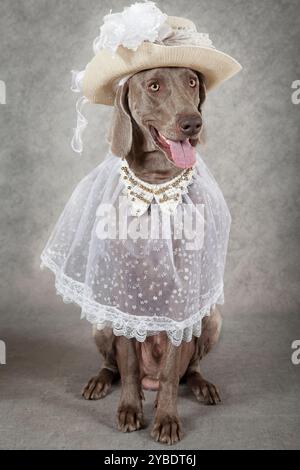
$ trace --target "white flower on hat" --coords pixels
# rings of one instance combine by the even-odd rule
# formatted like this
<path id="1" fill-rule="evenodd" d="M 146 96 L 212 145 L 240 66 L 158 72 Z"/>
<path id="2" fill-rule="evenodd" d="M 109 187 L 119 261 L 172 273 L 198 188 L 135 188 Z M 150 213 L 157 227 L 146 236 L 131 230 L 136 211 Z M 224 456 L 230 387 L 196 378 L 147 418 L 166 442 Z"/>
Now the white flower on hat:
<path id="1" fill-rule="evenodd" d="M 172 28 L 166 23 L 167 15 L 162 13 L 156 6 L 154 2 L 150 1 L 143 3 L 135 3 L 129 7 L 125 7 L 123 12 L 106 15 L 104 18 L 104 23 L 100 29 L 100 34 L 95 40 L 93 46 L 95 54 L 102 49 L 109 49 L 112 53 L 116 52 L 117 48 L 121 45 L 129 49 L 136 50 L 143 41 L 151 41 L 149 42 L 161 41 L 171 34 Z"/>

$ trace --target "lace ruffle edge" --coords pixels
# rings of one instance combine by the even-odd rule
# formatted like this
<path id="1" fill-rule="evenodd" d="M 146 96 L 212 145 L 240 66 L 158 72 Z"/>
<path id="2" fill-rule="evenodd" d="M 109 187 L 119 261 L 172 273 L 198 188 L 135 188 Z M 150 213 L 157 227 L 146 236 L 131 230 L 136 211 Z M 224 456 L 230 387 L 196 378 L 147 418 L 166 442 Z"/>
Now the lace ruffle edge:
<path id="1" fill-rule="evenodd" d="M 124 336 L 130 339 L 133 338 L 140 342 L 144 342 L 147 337 L 165 331 L 173 345 L 178 346 L 183 342 L 190 342 L 193 336 L 199 337 L 201 335 L 202 319 L 210 314 L 210 310 L 217 304 L 224 304 L 223 291 L 223 284 L 212 292 L 207 294 L 207 299 L 203 308 L 195 314 L 183 321 L 177 322 L 165 317 L 154 317 L 140 316 L 128 314 L 112 306 L 102 305 L 94 301 L 89 298 L 89 292 L 86 286 L 62 273 L 54 261 L 49 258 L 44 252 L 41 256 L 41 268 L 46 267 L 54 273 L 55 277 L 55 287 L 58 295 L 61 295 L 65 303 L 74 303 L 80 306 L 82 311 L 81 318 L 85 318 L 100 330 L 106 328 L 113 328 L 113 333 L 117 336 Z"/>

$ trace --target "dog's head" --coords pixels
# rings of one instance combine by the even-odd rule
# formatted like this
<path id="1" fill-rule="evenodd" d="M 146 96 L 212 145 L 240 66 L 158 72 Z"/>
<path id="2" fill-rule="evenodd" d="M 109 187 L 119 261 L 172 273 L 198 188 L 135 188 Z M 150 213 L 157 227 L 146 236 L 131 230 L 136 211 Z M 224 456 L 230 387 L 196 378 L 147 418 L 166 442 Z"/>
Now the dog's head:
<path id="1" fill-rule="evenodd" d="M 195 147 L 200 140 L 202 129 L 202 122 L 201 107 L 205 99 L 205 90 L 204 77 L 199 73 L 187 68 L 168 67 L 148 70 L 137 73 L 130 78 L 125 84 L 118 86 L 115 101 L 115 111 L 113 123 L 110 134 L 110 142 L 113 153 L 126 158 L 135 147 L 141 152 L 148 152 L 161 151 L 169 161 L 179 168 L 189 168 L 195 163 Z"/>

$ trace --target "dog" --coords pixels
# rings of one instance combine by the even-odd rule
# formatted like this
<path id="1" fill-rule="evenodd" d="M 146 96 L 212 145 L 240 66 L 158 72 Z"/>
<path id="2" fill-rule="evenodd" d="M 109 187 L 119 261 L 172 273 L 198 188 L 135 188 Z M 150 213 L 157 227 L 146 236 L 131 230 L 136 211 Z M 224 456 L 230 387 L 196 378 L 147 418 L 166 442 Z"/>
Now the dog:
<path id="1" fill-rule="evenodd" d="M 108 394 L 114 381 L 120 378 L 122 387 L 120 401 L 117 413 L 118 429 L 124 432 L 136 431 L 143 427 L 143 389 L 157 391 L 154 424 L 151 434 L 155 441 L 171 445 L 181 440 L 183 433 L 177 409 L 178 388 L 180 381 L 185 380 L 197 399 L 211 405 L 215 405 L 221 402 L 220 394 L 216 386 L 206 380 L 202 375 L 200 369 L 200 361 L 212 348 L 218 340 L 220 334 L 222 321 L 220 313 L 216 307 L 212 307 L 209 315 L 203 318 L 201 337 L 195 337 L 189 342 L 184 342 L 178 347 L 173 345 L 164 332 L 146 338 L 143 343 L 121 336 L 117 338 L 109 327 L 102 330 L 93 329 L 94 339 L 104 362 L 98 374 L 89 380 L 82 393 L 83 397 L 88 400 L 95 400 L 103 398 Z M 204 77 L 200 73 L 184 67 L 161 67 L 138 72 L 117 88 L 116 94 L 113 120 L 109 135 L 109 139 L 113 153 L 126 159 L 131 170 L 141 179 L 149 183 L 164 183 L 178 175 L 183 170 L 174 165 L 166 138 L 177 142 L 189 139 L 190 145 L 195 146 L 203 141 L 203 131 L 202 108 L 206 95 Z"/>

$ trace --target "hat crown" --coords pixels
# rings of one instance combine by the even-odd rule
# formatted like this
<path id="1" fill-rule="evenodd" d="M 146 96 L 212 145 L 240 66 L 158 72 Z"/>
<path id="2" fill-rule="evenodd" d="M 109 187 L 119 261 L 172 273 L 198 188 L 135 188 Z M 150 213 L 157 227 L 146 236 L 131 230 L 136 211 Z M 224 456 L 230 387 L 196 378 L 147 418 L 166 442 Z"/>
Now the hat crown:
<path id="1" fill-rule="evenodd" d="M 173 16 L 168 16 L 166 22 L 167 22 L 169 26 L 171 26 L 173 30 L 187 30 L 197 32 L 197 29 L 194 23 L 190 20 L 185 18 Z"/>

